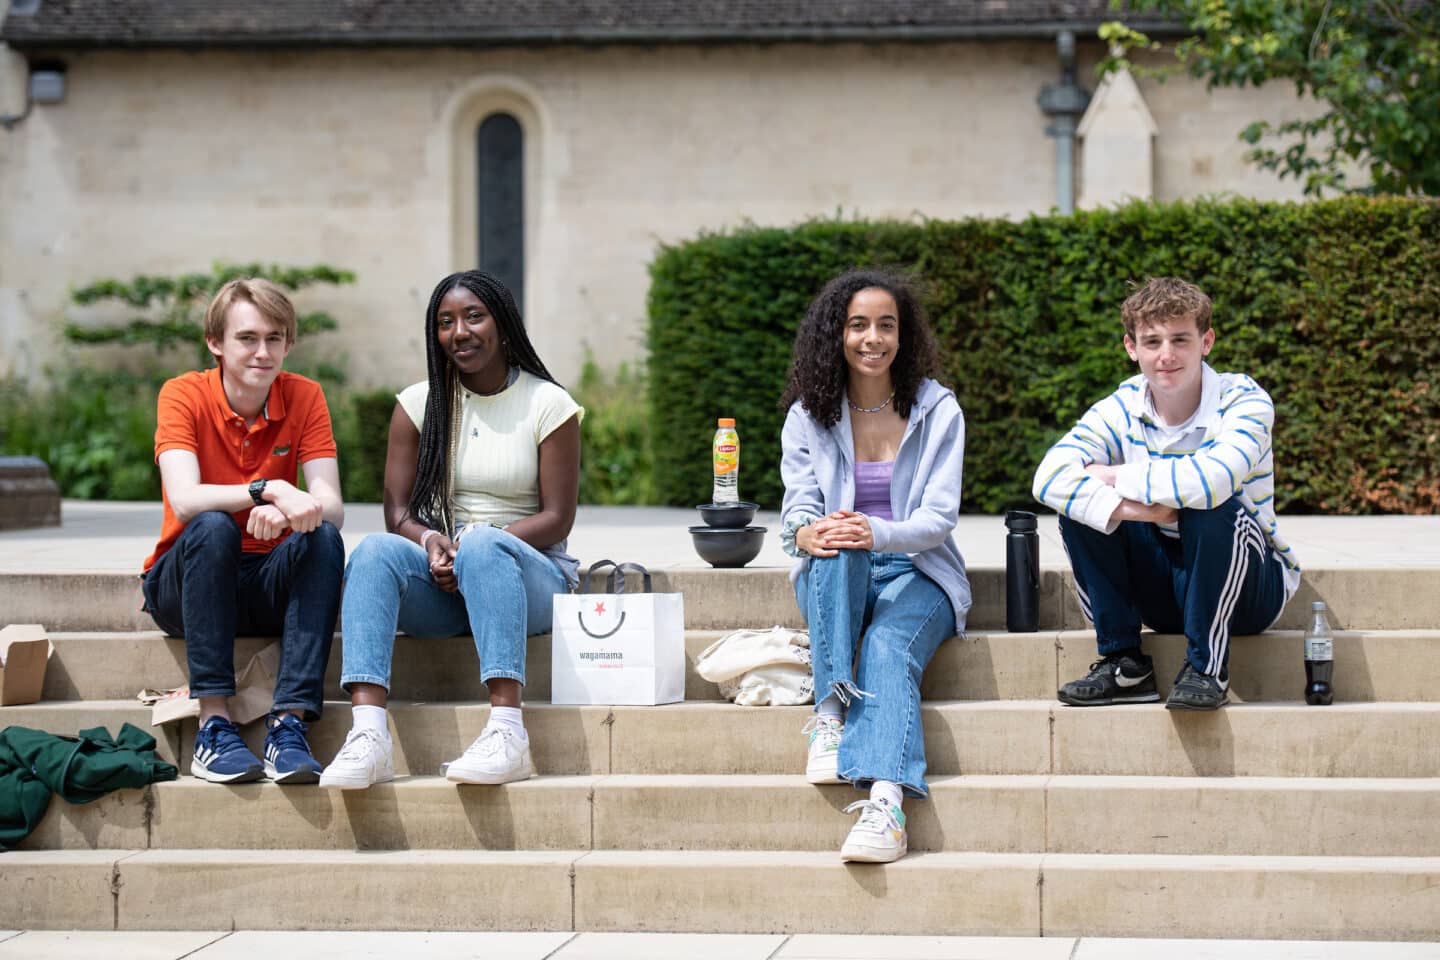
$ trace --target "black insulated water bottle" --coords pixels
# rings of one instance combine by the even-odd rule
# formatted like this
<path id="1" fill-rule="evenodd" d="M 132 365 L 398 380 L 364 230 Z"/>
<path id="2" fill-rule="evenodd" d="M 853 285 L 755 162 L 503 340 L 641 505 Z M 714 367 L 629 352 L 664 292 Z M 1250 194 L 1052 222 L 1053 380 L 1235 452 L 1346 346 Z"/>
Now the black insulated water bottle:
<path id="1" fill-rule="evenodd" d="M 1007 630 L 1011 632 L 1034 632 L 1038 631 L 1039 579 L 1039 550 L 1036 514 L 1027 511 L 1011 510 L 1006 513 L 1006 616 Z"/>

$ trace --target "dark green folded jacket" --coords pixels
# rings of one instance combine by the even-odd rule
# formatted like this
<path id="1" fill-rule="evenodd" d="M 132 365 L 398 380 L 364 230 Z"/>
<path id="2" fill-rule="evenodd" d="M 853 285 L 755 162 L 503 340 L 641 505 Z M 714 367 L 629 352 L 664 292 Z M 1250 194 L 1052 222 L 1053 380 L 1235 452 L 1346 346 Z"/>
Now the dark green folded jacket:
<path id="1" fill-rule="evenodd" d="M 177 779 L 177 767 L 156 757 L 154 737 L 126 722 L 117 738 L 112 738 L 107 728 L 98 727 L 80 731 L 79 737 L 65 737 L 17 726 L 0 729 L 0 850 L 12 849 L 36 827 L 47 810 L 52 793 L 73 804 L 88 803 L 116 789 L 142 787 L 150 783 Z"/>

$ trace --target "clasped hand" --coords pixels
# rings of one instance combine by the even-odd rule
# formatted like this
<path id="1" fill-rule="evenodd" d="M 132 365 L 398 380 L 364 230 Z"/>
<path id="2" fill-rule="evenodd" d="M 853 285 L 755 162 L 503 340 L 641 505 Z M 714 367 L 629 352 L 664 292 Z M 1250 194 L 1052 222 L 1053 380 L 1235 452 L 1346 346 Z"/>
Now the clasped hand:
<path id="1" fill-rule="evenodd" d="M 454 561 L 458 548 L 451 538 L 441 533 L 436 533 L 427 537 L 425 547 L 432 579 L 444 591 L 454 593 L 458 588 L 454 571 Z"/>
<path id="2" fill-rule="evenodd" d="M 796 544 L 804 551 L 814 557 L 834 557 L 841 549 L 873 549 L 874 543 L 873 534 L 867 517 L 863 514 L 851 511 L 839 510 L 798 529 L 796 533 Z"/>
<path id="3" fill-rule="evenodd" d="M 261 540 L 273 540 L 278 538 L 289 528 L 298 533 L 308 533 L 318 528 L 323 520 L 323 510 L 320 501 L 312 495 L 283 480 L 272 480 L 267 482 L 266 491 L 273 495 L 273 500 L 251 509 L 246 528 L 251 537 Z"/>

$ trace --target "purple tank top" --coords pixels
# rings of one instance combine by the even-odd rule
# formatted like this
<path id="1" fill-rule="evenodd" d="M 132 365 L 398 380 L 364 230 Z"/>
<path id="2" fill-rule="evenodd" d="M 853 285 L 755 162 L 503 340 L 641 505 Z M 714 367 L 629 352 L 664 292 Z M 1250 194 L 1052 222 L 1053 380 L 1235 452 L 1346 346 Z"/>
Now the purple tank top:
<path id="1" fill-rule="evenodd" d="M 886 520 L 893 520 L 891 509 L 890 492 L 894 461 L 872 462 L 857 461 L 855 465 L 855 511 Z"/>

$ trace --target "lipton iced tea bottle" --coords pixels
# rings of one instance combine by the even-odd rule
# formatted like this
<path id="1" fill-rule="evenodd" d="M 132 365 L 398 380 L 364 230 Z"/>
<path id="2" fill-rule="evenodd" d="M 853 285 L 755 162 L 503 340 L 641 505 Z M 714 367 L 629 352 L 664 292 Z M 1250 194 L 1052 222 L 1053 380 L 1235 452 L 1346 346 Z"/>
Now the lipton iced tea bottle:
<path id="1" fill-rule="evenodd" d="M 712 502 L 717 504 L 738 502 L 739 440 L 734 418 L 719 418 L 712 445 L 714 476 Z"/>

